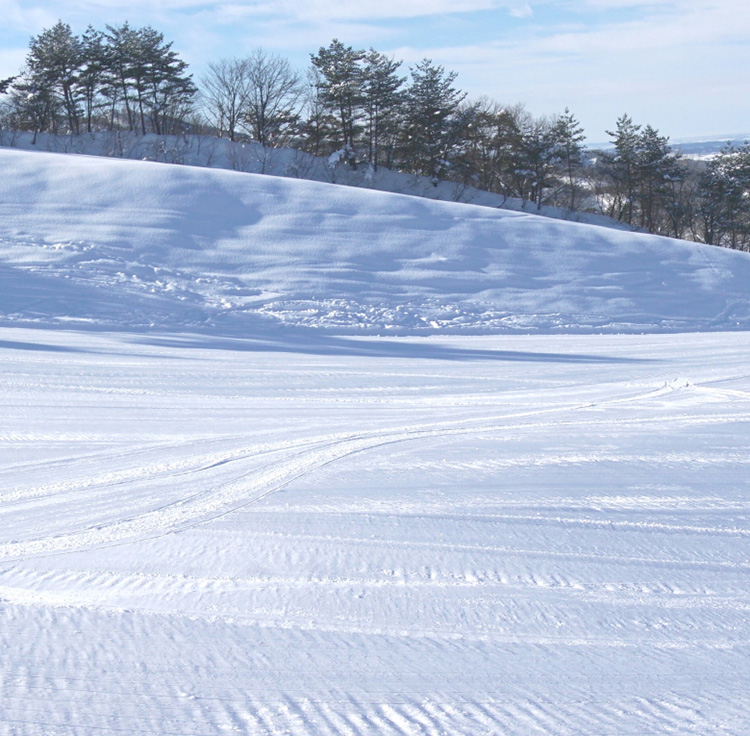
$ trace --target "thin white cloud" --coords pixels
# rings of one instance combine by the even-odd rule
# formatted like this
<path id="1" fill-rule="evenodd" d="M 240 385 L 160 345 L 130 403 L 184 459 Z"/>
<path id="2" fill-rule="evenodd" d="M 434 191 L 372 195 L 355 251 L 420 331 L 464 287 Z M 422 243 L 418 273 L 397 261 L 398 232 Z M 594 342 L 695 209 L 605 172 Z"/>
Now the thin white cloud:
<path id="1" fill-rule="evenodd" d="M 34 33 L 42 26 L 53 24 L 59 18 L 53 8 L 46 8 L 43 4 L 30 6 L 25 3 L 21 3 L 16 0 L 0 0 L 0 15 L 3 19 L 2 23 L 4 32 L 11 28 L 16 32 Z"/>
<path id="2" fill-rule="evenodd" d="M 651 64 L 654 73 L 659 74 L 654 62 L 671 58 L 673 62 L 694 66 L 702 59 L 726 50 L 727 45 L 740 45 L 738 52 L 750 65 L 750 4 L 739 7 L 717 0 L 713 2 L 682 0 L 682 12 L 676 12 L 672 3 L 662 3 L 662 7 L 637 19 L 616 23 L 612 22 L 593 27 L 582 26 L 553 28 L 537 26 L 525 33 L 482 45 L 471 44 L 463 46 L 418 48 L 410 47 L 399 49 L 397 53 L 408 59 L 430 57 L 469 66 L 496 69 L 498 61 L 513 66 L 536 66 L 542 73 L 555 74 L 551 62 L 567 62 L 584 64 L 594 72 L 620 76 L 618 70 L 607 65 L 608 61 L 627 60 L 636 68 Z"/>
<path id="3" fill-rule="evenodd" d="M 529 18 L 533 16 L 534 12 L 532 7 L 527 3 L 520 3 L 507 9 L 511 17 L 518 18 Z"/>
<path id="4" fill-rule="evenodd" d="M 24 66 L 26 57 L 28 53 L 28 48 L 24 47 L 25 48 L 7 49 L 0 50 L 0 80 L 11 76 L 15 76 Z"/>
<path id="5" fill-rule="evenodd" d="M 162 0 L 155 6 L 152 0 L 54 0 L 40 0 L 29 10 L 23 11 L 16 0 L 0 0 L 0 14 L 15 23 L 20 14 L 29 15 L 35 13 L 54 18 L 83 15 L 91 11 L 112 12 L 133 16 L 146 11 L 163 14 L 167 11 L 190 10 L 211 14 L 220 19 L 266 17 L 284 18 L 291 22 L 311 19 L 347 21 L 399 19 L 463 13 L 484 10 L 504 9 L 515 16 L 526 17 L 532 12 L 531 4 L 524 0 L 339 0 L 335 3 L 328 0 L 254 0 L 234 2 L 223 0 Z"/>
<path id="6" fill-rule="evenodd" d="M 750 62 L 750 4 L 740 7 L 721 1 L 684 0 L 678 10 L 673 3 L 651 3 L 649 10 L 628 21 L 603 23 L 599 25 L 553 28 L 531 25 L 524 33 L 493 42 L 450 47 L 404 47 L 395 52 L 411 63 L 426 56 L 459 73 L 457 84 L 475 96 L 486 94 L 504 103 L 524 102 L 536 114 L 556 113 L 568 106 L 580 116 L 593 140 L 602 140 L 618 115 L 627 111 L 639 121 L 654 124 L 668 135 L 679 136 L 707 133 L 742 132 L 750 127 L 750 107 L 746 75 Z"/>
<path id="7" fill-rule="evenodd" d="M 346 21 L 365 20 L 390 20 L 463 13 L 485 10 L 504 9 L 512 14 L 527 16 L 531 11 L 530 4 L 519 0 L 344 0 L 334 3 L 327 0 L 260 0 L 256 2 L 241 2 L 217 4 L 215 8 L 218 15 L 226 17 L 247 17 L 270 16 L 295 20 L 317 20 L 321 22 L 328 20 Z"/>
<path id="8" fill-rule="evenodd" d="M 648 8 L 671 7 L 676 5 L 675 0 L 580 0 L 575 4 L 581 9 L 590 9 L 598 11 L 608 11 L 635 8 Z"/>

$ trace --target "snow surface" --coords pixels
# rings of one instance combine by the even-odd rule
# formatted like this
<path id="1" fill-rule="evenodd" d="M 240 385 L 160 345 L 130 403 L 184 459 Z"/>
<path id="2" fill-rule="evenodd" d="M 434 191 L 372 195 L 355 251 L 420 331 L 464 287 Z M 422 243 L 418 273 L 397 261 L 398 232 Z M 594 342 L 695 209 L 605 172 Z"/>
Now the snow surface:
<path id="1" fill-rule="evenodd" d="M 750 257 L 745 253 L 500 210 L 288 179 L 190 167 L 79 156 L 25 152 L 0 149 L 0 270 L 5 287 L 0 296 L 0 311 L 6 324 L 53 324 L 88 321 L 98 325 L 219 330 L 224 334 L 244 334 L 277 323 L 361 334 L 458 332 L 632 332 L 749 329 L 750 323 Z"/>
<path id="2" fill-rule="evenodd" d="M 40 133 L 35 136 L 31 133 L 0 129 L 0 146 L 29 151 L 90 155 L 205 167 L 337 184 L 411 195 L 435 200 L 466 203 L 515 211 L 526 211 L 553 218 L 600 225 L 626 231 L 638 230 L 606 216 L 547 205 L 538 206 L 534 203 L 474 188 L 469 185 L 408 174 L 380 167 L 376 170 L 367 164 L 354 168 L 345 162 L 344 150 L 327 157 L 314 155 L 294 149 L 284 148 L 267 148 L 257 143 L 233 142 L 225 138 L 188 134 L 177 136 L 145 135 L 124 131 L 101 132 L 71 136 Z"/>
<path id="3" fill-rule="evenodd" d="M 94 158 L 1 151 L 0 214 L 0 730 L 1 736 L 210 735 L 229 733 L 299 736 L 732 734 L 750 733 L 750 455 L 748 255 L 511 213 L 244 174 Z"/>

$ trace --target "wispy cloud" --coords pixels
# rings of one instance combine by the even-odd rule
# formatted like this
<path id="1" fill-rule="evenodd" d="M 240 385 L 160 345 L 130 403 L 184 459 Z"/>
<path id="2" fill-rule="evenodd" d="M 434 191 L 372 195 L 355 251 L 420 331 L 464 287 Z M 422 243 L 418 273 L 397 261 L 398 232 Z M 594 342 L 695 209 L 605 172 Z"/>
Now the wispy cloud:
<path id="1" fill-rule="evenodd" d="M 4 49 L 0 51 L 0 69 L 7 70 L 0 73 L 0 79 L 12 76 L 23 67 L 28 50 L 26 47 L 14 49 Z"/>
<path id="2" fill-rule="evenodd" d="M 692 134 L 696 129 L 709 133 L 742 132 L 750 127 L 750 104 L 746 74 L 750 64 L 750 4 L 740 7 L 725 1 L 682 0 L 678 9 L 676 2 L 649 2 L 640 14 L 624 19 L 606 18 L 597 24 L 535 25 L 520 34 L 481 44 L 430 48 L 402 47 L 397 53 L 410 61 L 425 56 L 438 59 L 447 67 L 459 71 L 459 82 L 475 94 L 487 93 L 502 102 L 524 101 L 535 112 L 551 113 L 569 106 L 579 112 L 592 136 L 601 138 L 616 116 L 625 111 L 676 136 Z M 635 4 L 636 0 L 587 0 L 592 3 L 622 7 Z"/>
<path id="3" fill-rule="evenodd" d="M 515 18 L 529 18 L 533 16 L 534 12 L 532 7 L 527 3 L 519 3 L 515 5 L 508 8 L 508 11 L 511 16 Z"/>
<path id="4" fill-rule="evenodd" d="M 55 23 L 59 16 L 54 12 L 54 7 L 48 7 L 44 4 L 31 5 L 13 0 L 0 0 L 0 15 L 3 19 L 2 28 L 4 32 L 11 30 L 16 33 L 34 34 L 42 27 Z"/>
<path id="5" fill-rule="evenodd" d="M 96 12 L 108 12 L 113 11 L 137 14 L 145 10 L 155 11 L 176 10 L 212 12 L 218 17 L 249 17 L 268 16 L 283 17 L 292 21 L 310 18 L 337 20 L 367 19 L 372 20 L 423 17 L 441 14 L 457 14 L 481 10 L 505 9 L 514 14 L 528 14 L 531 10 L 529 3 L 522 0 L 340 0 L 334 3 L 329 0 L 252 0 L 241 2 L 228 2 L 224 0 L 161 0 L 156 8 L 151 0 L 74 0 L 38 0 L 27 12 L 61 17 Z M 15 0 L 3 0 L 0 4 L 0 10 L 5 18 L 17 16 L 21 5 Z"/>

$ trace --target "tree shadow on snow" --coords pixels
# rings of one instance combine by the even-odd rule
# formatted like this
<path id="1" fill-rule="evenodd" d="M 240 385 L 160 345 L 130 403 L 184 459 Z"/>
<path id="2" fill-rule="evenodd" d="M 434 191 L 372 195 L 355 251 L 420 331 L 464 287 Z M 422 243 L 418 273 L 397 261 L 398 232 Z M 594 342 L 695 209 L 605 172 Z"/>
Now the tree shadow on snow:
<path id="1" fill-rule="evenodd" d="M 5 349 L 34 351 L 45 352 L 78 353 L 86 353 L 91 351 L 74 347 L 44 343 L 22 341 L 0 340 L 0 350 Z"/>
<path id="2" fill-rule="evenodd" d="M 276 334 L 242 338 L 189 334 L 139 335 L 133 339 L 140 344 L 168 348 L 254 352 L 273 352 L 372 358 L 411 359 L 463 361 L 533 362 L 557 363 L 604 364 L 648 363 L 654 360 L 582 353 L 546 352 L 490 349 L 454 346 L 439 342 L 440 338 L 344 337 L 321 334 L 312 335 L 284 330 Z M 492 336 L 495 341 L 501 337 Z"/>

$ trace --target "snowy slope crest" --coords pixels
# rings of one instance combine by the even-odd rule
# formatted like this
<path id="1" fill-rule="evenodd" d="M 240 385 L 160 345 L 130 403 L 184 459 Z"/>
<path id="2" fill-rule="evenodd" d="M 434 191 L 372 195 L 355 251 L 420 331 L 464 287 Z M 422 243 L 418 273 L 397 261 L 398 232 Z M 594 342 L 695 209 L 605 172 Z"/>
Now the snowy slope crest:
<path id="1" fill-rule="evenodd" d="M 0 184 L 0 323 L 209 330 L 229 335 L 286 325 L 339 333 L 640 332 L 750 329 L 750 258 L 748 254 L 519 213 L 310 182 L 209 169 L 81 156 L 0 150 L 4 175 Z"/>

